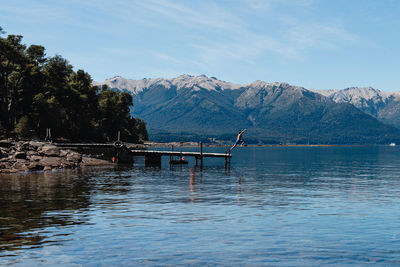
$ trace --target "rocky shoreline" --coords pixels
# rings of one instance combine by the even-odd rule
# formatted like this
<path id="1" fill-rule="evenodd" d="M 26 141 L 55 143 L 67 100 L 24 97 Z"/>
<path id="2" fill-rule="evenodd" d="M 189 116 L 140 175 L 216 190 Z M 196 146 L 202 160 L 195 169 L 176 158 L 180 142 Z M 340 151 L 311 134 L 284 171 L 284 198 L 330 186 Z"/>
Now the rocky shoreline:
<path id="1" fill-rule="evenodd" d="M 5 140 L 0 140 L 0 173 L 11 173 L 37 171 L 50 171 L 55 169 L 74 168 L 93 166 L 114 166 L 114 164 L 108 161 L 89 157 L 68 149 L 61 149 L 49 143 L 36 141 L 17 141 L 10 139 Z"/>

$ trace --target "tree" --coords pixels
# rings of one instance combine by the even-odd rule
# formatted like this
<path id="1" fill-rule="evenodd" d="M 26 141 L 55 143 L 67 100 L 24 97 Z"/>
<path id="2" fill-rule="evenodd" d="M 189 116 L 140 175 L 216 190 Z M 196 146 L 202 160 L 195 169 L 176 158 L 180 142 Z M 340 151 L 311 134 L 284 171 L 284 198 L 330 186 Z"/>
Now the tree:
<path id="1" fill-rule="evenodd" d="M 107 141 L 115 140 L 119 130 L 126 140 L 134 142 L 147 140 L 147 134 L 145 123 L 139 119 L 132 118 L 129 113 L 132 102 L 132 95 L 111 90 L 105 86 L 101 89 L 92 85 L 92 80 L 89 74 L 82 70 L 74 71 L 72 65 L 60 55 L 48 58 L 46 56 L 44 47 L 39 45 L 31 45 L 27 48 L 22 42 L 22 35 L 8 35 L 5 39 L 1 35 L 5 33 L 0 26 L 0 135 L 9 135 L 14 132 L 21 137 L 27 137 L 34 131 L 37 136 L 44 137 L 47 128 L 51 128 L 53 136 L 73 140 Z"/>
<path id="2" fill-rule="evenodd" d="M 18 90 L 21 86 L 23 77 L 24 67 L 26 64 L 26 58 L 24 53 L 26 46 L 21 44 L 22 36 L 18 35 L 10 35 L 6 38 L 0 38 L 0 112 L 1 110 L 0 119 L 7 132 L 13 130 L 16 119 L 16 106 L 18 98 Z"/>

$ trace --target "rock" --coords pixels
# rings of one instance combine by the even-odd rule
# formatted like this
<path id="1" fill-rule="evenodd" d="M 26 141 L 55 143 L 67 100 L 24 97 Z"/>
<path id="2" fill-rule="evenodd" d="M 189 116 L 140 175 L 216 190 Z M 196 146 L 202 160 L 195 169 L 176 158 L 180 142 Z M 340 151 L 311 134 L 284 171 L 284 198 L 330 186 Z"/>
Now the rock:
<path id="1" fill-rule="evenodd" d="M 29 161 L 22 159 L 16 159 L 16 161 L 10 166 L 14 169 L 18 171 L 21 170 L 26 170 L 29 165 Z"/>
<path id="2" fill-rule="evenodd" d="M 28 157 L 35 156 L 39 156 L 38 152 L 30 150 L 31 151 L 27 151 L 26 153 Z"/>
<path id="3" fill-rule="evenodd" d="M 67 161 L 72 162 L 77 164 L 81 162 L 82 160 L 82 155 L 78 153 L 74 152 L 71 152 L 67 154 L 66 159 Z"/>
<path id="4" fill-rule="evenodd" d="M 60 149 L 53 145 L 44 145 L 39 151 L 42 155 L 50 157 L 58 157 L 60 153 Z"/>
<path id="5" fill-rule="evenodd" d="M 30 150 L 30 146 L 28 142 L 20 142 L 15 145 L 17 146 L 15 146 L 17 151 L 25 151 L 25 152 Z"/>
<path id="6" fill-rule="evenodd" d="M 30 147 L 35 148 L 33 149 L 37 150 L 41 148 L 46 144 L 42 142 L 32 141 L 30 141 L 29 143 Z"/>
<path id="7" fill-rule="evenodd" d="M 28 169 L 31 171 L 36 171 L 43 170 L 44 168 L 44 166 L 37 162 L 32 162 L 28 165 Z"/>
<path id="8" fill-rule="evenodd" d="M 14 154 L 14 158 L 17 159 L 26 159 L 27 156 L 25 152 L 17 152 Z"/>
<path id="9" fill-rule="evenodd" d="M 29 171 L 52 170 L 58 168 L 72 168 L 90 166 L 110 166 L 114 165 L 108 161 L 93 158 L 83 157 L 80 153 L 67 149 L 61 149 L 48 143 L 33 141 L 27 142 L 23 141 L 17 142 L 11 139 L 0 140 L 0 173 L 11 173 L 25 171 Z"/>
<path id="10" fill-rule="evenodd" d="M 6 139 L 4 140 L 0 140 L 0 147 L 11 148 L 9 147 L 13 146 L 13 142 L 10 140 L 6 140 Z"/>
<path id="11" fill-rule="evenodd" d="M 4 169 L 0 169 L 0 173 L 14 173 L 18 172 L 18 170 L 10 168 L 6 168 Z"/>
<path id="12" fill-rule="evenodd" d="M 1 158 L 0 161 L 1 162 L 9 162 L 9 158 L 7 157 L 3 157 L 5 158 Z"/>
<path id="13" fill-rule="evenodd" d="M 83 157 L 82 159 L 81 166 L 115 166 L 115 164 L 110 162 L 110 161 L 94 158 L 87 157 Z"/>
<path id="14" fill-rule="evenodd" d="M 77 167 L 80 165 L 77 163 L 72 162 L 65 160 L 67 159 L 63 159 L 61 163 L 61 167 L 64 168 L 68 168 Z"/>
<path id="15" fill-rule="evenodd" d="M 62 166 L 61 165 L 61 158 L 55 157 L 42 157 L 42 159 L 37 163 L 43 166 L 58 167 Z"/>
<path id="16" fill-rule="evenodd" d="M 37 155 L 33 155 L 29 157 L 30 161 L 32 162 L 36 162 L 40 161 L 43 157 Z"/>
<path id="17" fill-rule="evenodd" d="M 60 157 L 64 157 L 68 155 L 67 154 L 71 152 L 70 150 L 60 150 L 60 154 L 59 155 Z"/>

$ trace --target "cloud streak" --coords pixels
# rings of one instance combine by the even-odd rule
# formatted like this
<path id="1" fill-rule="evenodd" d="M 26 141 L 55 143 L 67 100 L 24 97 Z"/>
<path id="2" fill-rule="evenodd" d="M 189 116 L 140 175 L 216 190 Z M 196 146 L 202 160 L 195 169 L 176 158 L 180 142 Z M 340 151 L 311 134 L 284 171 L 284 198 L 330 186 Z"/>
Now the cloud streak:
<path id="1" fill-rule="evenodd" d="M 304 58 L 308 49 L 340 49 L 342 42 L 356 42 L 358 38 L 355 34 L 348 32 L 340 22 L 313 21 L 297 14 L 312 12 L 313 0 L 294 1 L 280 0 L 243 0 L 232 5 L 228 6 L 219 1 L 208 0 L 204 1 L 175 1 L 167 0 L 129 1 L 115 0 L 111 2 L 103 0 L 88 0 L 84 2 L 73 0 L 74 5 L 83 7 L 95 14 L 91 19 L 74 17 L 73 7 L 64 13 L 62 8 L 41 5 L 32 11 L 25 11 L 25 15 L 40 14 L 40 8 L 46 14 L 51 14 L 51 17 L 44 15 L 48 22 L 59 20 L 63 23 L 104 33 L 105 35 L 122 37 L 133 34 L 128 27 L 143 27 L 148 29 L 151 35 L 151 29 L 162 30 L 166 32 L 171 31 L 172 26 L 180 31 L 179 41 L 180 45 L 190 49 L 194 49 L 192 56 L 207 63 L 225 62 L 231 60 L 247 63 L 252 62 L 261 56 L 276 57 L 286 60 L 296 60 Z M 181 62 L 186 55 L 174 55 L 172 61 L 176 63 Z M 169 55 L 168 50 L 154 51 L 154 54 Z M 296 11 L 287 14 L 280 12 L 281 9 L 289 10 L 294 9 Z M 100 19 L 92 18 L 102 16 L 107 23 L 101 23 Z M 165 61 L 165 57 L 156 57 Z"/>
<path id="2" fill-rule="evenodd" d="M 353 42 L 357 40 L 356 35 L 348 32 L 338 23 L 320 22 L 322 21 L 310 22 L 301 18 L 294 18 L 290 15 L 274 14 L 274 7 L 279 4 L 275 0 L 265 1 L 244 1 L 242 5 L 238 7 L 239 11 L 225 8 L 217 2 L 211 1 L 202 2 L 203 4 L 197 2 L 195 7 L 187 2 L 178 2 L 166 0 L 134 2 L 139 8 L 149 11 L 144 14 L 153 14 L 162 23 L 175 23 L 187 30 L 183 32 L 188 36 L 187 43 L 199 53 L 199 59 L 206 63 L 224 61 L 231 59 L 249 63 L 259 56 L 266 53 L 275 56 L 293 60 L 304 58 L 304 51 L 308 49 L 339 49 L 342 42 Z M 281 31 L 274 30 L 254 31 L 250 23 L 243 20 L 241 16 L 244 11 L 251 13 L 255 10 L 262 10 L 264 16 L 270 17 L 270 22 L 274 24 L 280 24 Z M 298 2 L 296 8 L 308 9 L 312 2 L 308 0 Z M 202 36 L 205 32 L 215 34 L 217 38 L 203 40 L 197 36 Z M 251 21 L 255 23 L 268 23 L 261 19 Z M 292 5 L 293 1 L 288 1 L 285 5 Z M 197 34 L 196 38 L 191 37 Z"/>
<path id="3" fill-rule="evenodd" d="M 71 0 L 66 2 L 61 0 L 47 1 L 15 0 L 4 5 L 0 11 L 0 16 L 10 21 L 15 21 L 19 28 L 26 29 L 26 35 L 36 43 L 44 42 L 49 49 L 56 47 L 58 52 L 66 56 L 74 55 L 74 64 L 104 73 L 109 72 L 122 72 L 143 73 L 146 68 L 147 75 L 153 75 L 152 68 L 159 73 L 164 69 L 166 74 L 179 72 L 195 74 L 208 73 L 215 75 L 239 69 L 243 72 L 252 73 L 253 68 L 260 72 L 269 71 L 278 65 L 283 66 L 285 72 L 287 66 L 296 64 L 301 65 L 315 55 L 335 53 L 361 41 L 360 37 L 349 30 L 349 25 L 334 14 L 321 15 L 317 0 L 247 0 L 229 1 L 205 0 L 201 1 L 167 0 L 113 0 Z M 7 25 L 1 25 L 8 31 Z M 110 71 L 109 66 L 114 66 Z"/>

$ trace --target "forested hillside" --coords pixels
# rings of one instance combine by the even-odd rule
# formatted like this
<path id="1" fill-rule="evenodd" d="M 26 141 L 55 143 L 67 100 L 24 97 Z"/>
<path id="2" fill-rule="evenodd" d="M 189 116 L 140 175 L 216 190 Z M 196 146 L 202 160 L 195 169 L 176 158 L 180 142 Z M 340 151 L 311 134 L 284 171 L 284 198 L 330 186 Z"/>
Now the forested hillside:
<path id="1" fill-rule="evenodd" d="M 112 90 L 105 86 L 101 88 L 92 85 L 91 76 L 83 70 L 74 71 L 72 65 L 59 54 L 52 57 L 46 57 L 45 48 L 39 45 L 31 45 L 27 47 L 22 41 L 22 35 L 6 35 L 0 26 L 0 136 L 7 137 L 29 138 L 34 137 L 44 138 L 46 134 L 46 129 L 50 127 L 53 138 L 78 141 L 108 141 L 117 139 L 117 132 L 121 130 L 121 135 L 124 141 L 139 142 L 147 139 L 147 132 L 145 123 L 141 120 L 130 116 L 130 107 L 132 103 L 132 96 L 128 93 Z"/>
<path id="2" fill-rule="evenodd" d="M 148 124 L 149 135 L 152 140 L 163 141 L 191 140 L 196 141 L 211 138 L 222 140 L 231 140 L 236 137 L 237 131 L 247 128 L 246 139 L 247 143 L 260 143 L 275 144 L 284 143 L 307 144 L 387 144 L 391 142 L 400 142 L 400 130 L 394 126 L 388 125 L 365 113 L 349 103 L 338 103 L 323 95 L 301 87 L 279 82 L 269 83 L 258 81 L 242 85 L 234 84 L 203 75 L 198 76 L 182 75 L 172 79 L 163 79 L 159 78 L 138 80 L 131 80 L 120 77 L 115 77 L 98 84 L 105 84 L 112 88 L 131 93 L 135 107 L 132 111 L 133 115 L 143 118 Z"/>

